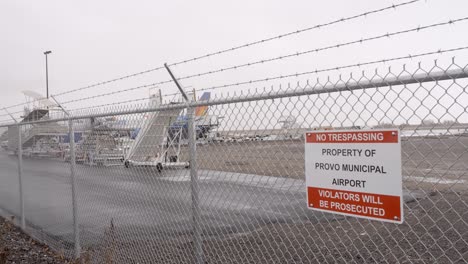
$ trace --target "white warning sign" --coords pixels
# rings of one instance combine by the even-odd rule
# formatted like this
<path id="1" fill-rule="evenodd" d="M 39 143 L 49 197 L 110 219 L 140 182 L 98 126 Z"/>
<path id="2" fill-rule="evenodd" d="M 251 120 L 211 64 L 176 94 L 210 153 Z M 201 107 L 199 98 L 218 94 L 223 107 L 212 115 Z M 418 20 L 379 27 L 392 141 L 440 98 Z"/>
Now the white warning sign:
<path id="1" fill-rule="evenodd" d="M 402 180 L 401 167 L 401 143 L 399 130 L 362 130 L 318 131 L 307 132 L 305 139 L 305 169 L 308 207 L 311 209 L 396 223 L 403 223 L 403 215 Z"/>

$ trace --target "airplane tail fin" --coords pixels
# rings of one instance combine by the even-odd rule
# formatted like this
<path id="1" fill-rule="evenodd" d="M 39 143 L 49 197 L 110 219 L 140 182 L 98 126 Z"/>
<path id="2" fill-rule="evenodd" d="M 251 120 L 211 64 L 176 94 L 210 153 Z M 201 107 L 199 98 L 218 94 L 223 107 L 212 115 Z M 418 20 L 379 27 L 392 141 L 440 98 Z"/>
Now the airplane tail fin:
<path id="1" fill-rule="evenodd" d="M 208 106 L 198 106 L 195 110 L 195 116 L 197 117 L 206 116 L 208 111 Z M 211 92 L 204 92 L 200 98 L 199 101 L 208 101 L 210 98 Z"/>

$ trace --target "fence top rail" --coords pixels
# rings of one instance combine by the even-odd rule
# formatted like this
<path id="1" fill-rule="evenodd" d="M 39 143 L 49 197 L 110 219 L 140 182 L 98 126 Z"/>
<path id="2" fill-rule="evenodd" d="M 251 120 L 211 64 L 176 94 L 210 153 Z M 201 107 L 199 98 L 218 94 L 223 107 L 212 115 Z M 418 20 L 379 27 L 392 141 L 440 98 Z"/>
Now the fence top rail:
<path id="1" fill-rule="evenodd" d="M 424 72 L 413 74 L 400 75 L 388 74 L 383 77 L 376 74 L 377 78 L 360 78 L 357 80 L 351 78 L 347 81 L 336 83 L 327 82 L 323 84 L 308 85 L 304 88 L 300 88 L 277 91 L 266 91 L 256 94 L 249 94 L 233 95 L 232 97 L 218 98 L 206 101 L 198 101 L 183 103 L 172 103 L 161 105 L 157 107 L 143 107 L 131 110 L 113 111 L 90 114 L 84 114 L 70 113 L 69 117 L 8 124 L 2 124 L 0 127 L 6 127 L 22 125 L 46 123 L 91 118 L 106 117 L 123 115 L 136 114 L 177 109 L 184 109 L 189 107 L 208 106 L 237 103 L 292 97 L 307 95 L 359 90 L 383 87 L 412 84 L 417 83 L 433 82 L 454 79 L 468 78 L 468 67 L 460 68 L 430 72 Z"/>

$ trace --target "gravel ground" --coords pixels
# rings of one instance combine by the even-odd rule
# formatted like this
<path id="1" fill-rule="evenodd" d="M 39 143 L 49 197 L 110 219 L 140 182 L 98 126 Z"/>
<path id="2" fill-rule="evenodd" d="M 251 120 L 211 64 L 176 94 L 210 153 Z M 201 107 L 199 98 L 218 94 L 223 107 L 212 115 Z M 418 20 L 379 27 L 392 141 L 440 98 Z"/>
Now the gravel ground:
<path id="1" fill-rule="evenodd" d="M 223 241 L 215 240 L 206 242 L 205 246 L 208 257 L 209 263 L 461 263 L 468 263 L 468 231 L 466 227 L 468 220 L 468 207 L 466 202 L 468 197 L 455 193 L 440 193 L 436 192 L 432 196 L 407 203 L 406 220 L 404 224 L 399 225 L 348 217 L 338 218 L 334 221 L 318 223 L 299 223 L 295 224 L 281 223 L 268 225 L 250 234 L 231 238 Z"/>
<path id="2" fill-rule="evenodd" d="M 47 246 L 37 242 L 20 230 L 20 229 L 13 225 L 11 221 L 0 217 L 0 264 L 11 263 L 29 263 L 52 264 L 56 264 L 73 263 L 68 261 L 62 256 L 54 252 Z"/>
<path id="3" fill-rule="evenodd" d="M 329 220 L 320 222 L 307 221 L 291 222 L 274 222 L 263 225 L 251 232 L 223 234 L 216 236 L 204 234 L 203 249 L 205 256 L 205 263 L 253 263 L 257 264 L 316 263 L 414 263 L 419 264 L 426 263 L 457 264 L 468 263 L 468 195 L 457 192 L 443 192 L 435 191 L 429 196 L 408 201 L 405 205 L 405 221 L 402 225 L 349 217 L 337 216 Z M 109 258 L 118 263 L 195 263 L 193 245 L 190 234 L 183 234 L 170 240 L 128 241 L 122 229 L 116 227 L 110 234 L 107 230 L 100 248 L 96 248 L 89 254 L 92 263 L 108 263 Z M 146 254 L 135 254 L 135 249 Z"/>
<path id="4" fill-rule="evenodd" d="M 316 222 L 310 221 L 293 223 L 289 222 L 268 223 L 251 232 L 230 234 L 217 237 L 204 237 L 203 247 L 206 263 L 253 263 L 257 264 L 316 263 L 414 263 L 418 264 L 447 263 L 468 263 L 468 231 L 466 227 L 468 220 L 468 196 L 453 192 L 443 193 L 437 191 L 426 197 L 409 201 L 405 205 L 406 220 L 402 225 L 340 216 L 324 222 Z M 126 241 L 120 230 L 116 228 L 112 243 L 106 243 L 92 255 L 93 263 L 102 263 L 104 253 L 112 252 L 112 259 L 119 263 L 195 263 L 193 245 L 188 234 L 170 241 Z M 146 251 L 144 255 L 131 254 L 136 249 Z"/>

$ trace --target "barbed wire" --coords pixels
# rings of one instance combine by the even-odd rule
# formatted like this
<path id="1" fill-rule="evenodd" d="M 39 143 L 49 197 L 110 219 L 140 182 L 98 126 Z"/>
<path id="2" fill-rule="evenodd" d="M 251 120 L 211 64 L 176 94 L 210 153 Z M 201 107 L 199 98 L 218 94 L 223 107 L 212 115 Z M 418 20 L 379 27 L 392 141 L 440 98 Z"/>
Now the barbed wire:
<path id="1" fill-rule="evenodd" d="M 298 73 L 276 76 L 253 80 L 210 87 L 208 88 L 195 89 L 195 91 L 199 91 L 214 90 L 222 88 L 231 87 L 262 82 L 264 82 L 281 79 L 311 74 L 315 74 L 332 71 L 345 69 L 365 66 L 375 64 L 385 63 L 395 61 L 407 59 L 411 59 L 421 57 L 452 52 L 464 50 L 468 50 L 468 46 L 463 46 L 465 47 L 460 47 L 448 49 L 439 49 L 435 51 L 428 52 L 411 55 L 411 54 L 403 56 L 386 59 L 364 62 L 341 66 L 319 69 Z M 150 99 L 147 97 L 143 97 L 145 98 L 141 98 L 116 102 L 112 103 L 104 104 L 72 109 L 69 111 L 75 111 L 94 108 L 101 107 L 110 106 L 128 103 L 137 102 Z M 163 98 L 180 95 L 180 92 L 161 95 Z M 136 87 L 126 90 L 139 89 L 139 87 Z M 144 86 L 145 87 L 155 85 L 153 84 L 149 84 Z"/>
<path id="2" fill-rule="evenodd" d="M 368 65 L 383 63 L 400 60 L 427 56 L 437 54 L 441 54 L 449 52 L 453 52 L 463 50 L 467 50 L 468 46 L 464 46 L 466 47 L 461 47 L 449 49 L 441 49 L 434 51 L 412 55 L 411 54 L 404 56 L 396 57 L 388 59 L 384 59 L 348 65 L 328 68 L 298 73 L 270 77 L 242 82 L 228 84 L 199 89 L 195 89 L 195 91 L 199 91 L 214 90 L 223 88 L 243 85 L 255 83 L 264 82 L 281 79 L 300 76 L 310 74 L 315 74 L 319 73 L 356 67 L 360 67 Z M 99 107 L 109 106 L 140 101 L 144 100 L 148 100 L 148 97 L 143 98 L 128 100 L 112 103 L 99 105 L 73 109 L 70 111 L 74 111 Z M 117 91 L 88 98 L 78 99 L 69 101 L 62 104 L 73 102 L 71 101 L 78 101 L 119 93 L 119 91 Z M 160 82 L 136 87 L 128 89 L 121 91 L 129 91 L 153 86 L 164 82 Z M 180 95 L 177 91 L 176 93 L 166 94 L 162 96 L 165 97 Z M 164 83 L 173 81 L 165 81 Z"/>
<path id="3" fill-rule="evenodd" d="M 315 74 L 332 71 L 365 66 L 375 64 L 385 63 L 395 61 L 407 59 L 411 59 L 421 57 L 452 52 L 464 50 L 468 50 L 468 46 L 448 49 L 441 49 L 434 51 L 412 55 L 411 54 L 404 56 L 396 57 L 388 59 L 384 59 L 366 62 L 358 63 L 347 65 L 327 68 L 321 69 L 316 69 L 312 71 L 276 76 L 259 79 L 240 82 L 228 84 L 209 87 L 207 88 L 195 89 L 195 91 L 199 91 L 214 90 L 218 89 L 243 85 L 269 81 L 287 78 L 300 76 L 310 74 Z M 166 96 L 171 96 L 179 94 L 177 93 L 173 93 L 169 94 L 164 95 Z"/>
<path id="4" fill-rule="evenodd" d="M 34 103 L 45 99 L 47 98 L 44 98 L 40 99 L 35 99 L 30 102 L 26 102 L 13 105 L 5 107 L 0 108 L 2 109 L 9 109 L 25 105 L 32 103 Z"/>
<path id="5" fill-rule="evenodd" d="M 88 89 L 102 85 L 134 77 L 145 74 L 151 72 L 157 71 L 165 68 L 161 66 L 161 67 L 154 68 L 140 72 L 124 76 L 106 81 L 98 83 L 84 87 L 67 91 L 60 93 L 55 94 L 50 96 L 59 96 L 71 93 Z M 39 99 L 35 99 L 29 102 L 26 102 L 13 105 L 5 107 L 4 108 L 8 109 L 33 103 L 38 102 L 44 100 L 48 100 L 46 99 L 48 98 L 44 97 Z"/>
<path id="6" fill-rule="evenodd" d="M 55 96 L 59 96 L 67 94 L 74 92 L 80 91 L 84 90 L 103 85 L 122 80 L 134 77 L 145 74 L 151 72 L 157 71 L 165 68 L 163 67 L 158 67 L 156 68 L 155 68 L 140 72 L 124 76 L 106 81 L 105 81 L 91 85 L 86 86 L 81 88 L 71 90 L 56 94 L 53 95 Z"/>
<path id="7" fill-rule="evenodd" d="M 191 75 L 180 77 L 179 76 L 178 80 L 184 80 L 188 79 L 217 73 L 240 68 L 252 66 L 258 64 L 265 63 L 287 58 L 308 54 L 314 52 L 318 52 L 335 48 L 339 48 L 355 44 L 360 44 L 365 42 L 413 32 L 419 32 L 419 31 L 436 27 L 441 26 L 453 24 L 457 22 L 468 20 L 468 17 L 463 17 L 465 18 L 456 19 L 424 26 L 420 26 L 413 28 L 380 35 L 367 38 L 362 38 L 358 40 L 328 46 L 300 52 L 262 60 L 238 65 L 207 72 Z M 168 80 L 163 81 L 135 87 L 101 94 L 72 100 L 61 103 L 66 104 L 90 99 L 105 96 L 141 89 L 168 83 L 170 83 L 173 81 L 168 79 Z"/>
<path id="8" fill-rule="evenodd" d="M 136 99 L 122 101 L 111 103 L 104 104 L 91 106 L 78 108 L 73 109 L 69 110 L 74 112 L 84 110 L 86 109 L 90 109 L 100 107 L 110 106 L 122 104 L 136 102 L 149 100 L 151 98 L 145 97 L 144 98 L 140 98 Z"/>
<path id="9" fill-rule="evenodd" d="M 132 91 L 145 88 L 153 88 L 158 84 L 162 84 L 160 83 L 151 83 L 153 84 L 148 84 L 130 88 L 121 90 L 113 91 L 114 92 L 105 93 L 87 97 L 84 97 L 67 101 L 63 102 L 61 102 L 61 105 L 63 105 L 76 102 L 92 99 L 101 97 L 106 96 L 113 95 L 125 92 Z"/>
<path id="10" fill-rule="evenodd" d="M 0 115 L 0 117 L 7 116 L 15 115 L 16 114 L 25 112 L 22 110 L 20 111 L 12 112 L 8 112 L 5 114 Z"/>
<path id="11" fill-rule="evenodd" d="M 95 108 L 100 107 L 110 106 L 128 103 L 138 102 L 142 101 L 146 101 L 150 99 L 149 97 L 142 97 L 144 98 L 130 99 L 131 100 L 120 101 L 112 103 L 103 104 L 91 106 L 84 107 L 71 109 L 68 111 L 77 111 L 82 110 Z M 175 94 L 162 95 L 162 98 L 168 98 L 166 97 L 181 95 L 180 93 L 173 93 Z"/>
<path id="12" fill-rule="evenodd" d="M 291 74 L 277 76 L 247 81 L 228 84 L 209 87 L 210 88 L 195 89 L 195 91 L 201 91 L 212 90 L 249 84 L 269 81 L 293 77 L 296 77 L 309 74 L 314 74 L 336 70 L 339 70 L 348 68 L 359 67 L 367 65 L 382 63 L 406 59 L 410 59 L 420 57 L 457 51 L 468 49 L 468 46 L 455 48 L 442 50 L 442 49 L 435 51 L 423 53 L 392 58 L 360 63 L 317 70 Z M 131 88 L 98 95 L 68 101 L 61 103 L 62 105 L 75 102 L 101 97 L 144 88 L 154 87 L 157 85 L 172 82 L 171 80 L 161 82 L 148 84 Z M 69 111 L 75 111 L 94 108 L 121 104 L 148 100 L 148 96 L 144 98 L 140 98 L 99 105 L 72 109 Z M 2 114 L 0 117 L 23 113 L 22 109 L 21 111 L 13 112 L 9 114 Z M 164 94 L 163 97 L 166 97 L 179 95 L 179 93 Z"/>
<path id="13" fill-rule="evenodd" d="M 14 123 L 14 120 L 10 119 L 6 119 L 8 120 L 0 120 L 0 123 L 2 124 L 6 123 L 7 125 L 9 122 Z"/>
<path id="14" fill-rule="evenodd" d="M 81 101 L 104 96 L 122 93 L 125 92 L 132 91 L 145 88 L 151 88 L 155 86 L 172 82 L 172 80 L 168 80 L 164 81 L 148 84 L 130 88 L 127 89 L 119 90 L 107 93 L 99 94 L 98 95 L 81 98 L 76 99 L 63 102 L 59 103 L 62 105 L 68 104 L 69 103 Z M 3 109 L 7 109 L 15 107 L 29 104 L 35 102 L 47 99 L 45 98 L 40 98 L 42 99 L 38 99 L 31 102 L 27 102 L 2 108 Z M 55 96 L 57 95 L 53 95 L 51 96 Z M 18 112 L 22 112 L 24 111 L 20 111 Z"/>
<path id="15" fill-rule="evenodd" d="M 410 1 L 397 4 L 393 4 L 389 6 L 382 8 L 369 11 L 356 15 L 351 16 L 339 19 L 329 22 L 315 25 L 310 27 L 290 32 L 272 37 L 252 42 L 226 49 L 196 57 L 167 65 L 173 66 L 202 59 L 217 55 L 248 47 L 251 47 L 256 45 L 261 44 L 274 40 L 276 40 L 293 35 L 305 32 L 316 29 L 320 29 L 329 26 L 339 23 L 346 22 L 372 14 L 380 13 L 387 10 L 394 9 L 407 5 L 408 5 L 421 1 L 419 0 L 414 0 Z"/>
<path id="16" fill-rule="evenodd" d="M 313 52 L 317 52 L 328 49 L 335 48 L 377 39 L 425 29 L 457 22 L 467 18 L 462 19 L 452 20 L 446 23 L 440 23 L 408 30 L 391 33 L 365 39 L 361 39 L 356 41 L 334 45 L 318 49 L 301 52 L 258 61 L 234 66 L 229 67 L 207 72 L 186 76 L 179 78 L 181 80 L 202 76 L 239 68 L 246 67 L 258 64 L 301 55 Z M 318 25 L 304 29 L 291 32 L 274 37 L 254 42 L 228 49 L 204 55 L 180 62 L 169 64 L 170 65 L 177 65 L 185 62 L 192 61 L 237 49 L 244 47 L 250 46 L 291 35 L 296 34 L 317 28 L 322 28 L 325 26 L 331 25 L 375 13 L 381 12 L 388 9 L 410 4 L 420 1 L 421 0 L 414 0 L 403 3 L 371 11 L 323 24 Z M 152 69 L 121 77 L 107 81 L 68 91 L 56 94 L 53 96 L 57 96 L 83 90 L 121 80 L 141 75 L 146 73 L 163 69 L 165 67 L 158 67 Z M 131 91 L 144 88 L 153 85 L 158 85 L 172 82 L 172 80 L 168 80 L 141 86 L 98 95 L 68 101 L 61 103 L 63 104 L 85 100 L 98 97 Z M 27 104 L 28 103 L 24 103 L 7 107 L 10 108 Z M 42 99 L 38 99 L 37 101 L 44 100 Z"/>
<path id="17" fill-rule="evenodd" d="M 400 7 L 412 4 L 422 0 L 412 0 L 398 4 L 392 4 L 392 5 L 358 14 L 352 16 L 346 17 L 322 24 L 318 24 L 313 26 L 302 29 L 297 30 L 264 39 L 252 42 L 226 49 L 210 53 L 200 56 L 169 64 L 169 66 L 174 66 L 198 60 L 244 48 L 253 46 L 275 40 L 298 34 L 316 29 L 319 29 L 336 24 L 346 22 L 360 18 L 365 17 L 369 15 L 380 13 L 385 11 L 393 9 L 394 10 Z M 59 96 L 71 93 L 85 90 L 99 86 L 126 79 L 134 77 L 159 70 L 164 69 L 164 67 L 157 67 L 155 68 L 135 73 L 110 80 L 97 83 L 83 87 L 67 91 L 60 93 L 54 94 L 54 96 Z"/>
<path id="18" fill-rule="evenodd" d="M 420 26 L 413 28 L 384 34 L 352 41 L 338 44 L 331 45 L 320 48 L 313 49 L 289 54 L 272 58 L 260 60 L 252 62 L 237 65 L 206 72 L 185 76 L 178 78 L 178 80 L 182 80 L 191 78 L 204 76 L 232 70 L 270 62 L 293 57 L 299 56 L 311 53 L 324 51 L 326 50 L 348 46 L 355 44 L 361 44 L 365 42 L 371 41 L 394 36 L 413 32 L 417 32 L 428 29 L 441 26 L 449 25 L 453 24 L 457 22 L 468 20 L 468 16 L 460 19 L 450 20 L 447 22 L 442 22 L 424 26 Z"/>

